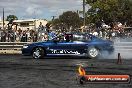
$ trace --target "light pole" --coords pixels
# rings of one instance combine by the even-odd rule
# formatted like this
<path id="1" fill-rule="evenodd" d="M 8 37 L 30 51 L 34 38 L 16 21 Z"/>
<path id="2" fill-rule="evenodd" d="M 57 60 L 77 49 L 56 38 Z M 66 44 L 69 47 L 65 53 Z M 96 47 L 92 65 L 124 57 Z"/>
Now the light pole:
<path id="1" fill-rule="evenodd" d="M 56 16 L 50 16 L 52 17 L 52 20 L 53 22 Z"/>
<path id="2" fill-rule="evenodd" d="M 85 29 L 85 0 L 83 0 L 83 16 L 84 20 L 83 18 L 83 24 L 84 28 L 82 30 L 83 33 Z"/>
<path id="3" fill-rule="evenodd" d="M 4 29 L 4 24 L 5 26 L 4 19 L 5 21 L 4 16 L 4 7 L 3 10 L 3 31 Z"/>

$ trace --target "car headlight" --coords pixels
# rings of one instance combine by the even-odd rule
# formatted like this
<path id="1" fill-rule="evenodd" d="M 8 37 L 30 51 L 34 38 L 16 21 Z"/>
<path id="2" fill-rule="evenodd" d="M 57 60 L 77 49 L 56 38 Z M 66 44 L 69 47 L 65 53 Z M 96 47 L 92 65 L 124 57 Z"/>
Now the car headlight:
<path id="1" fill-rule="evenodd" d="M 28 48 L 28 45 L 24 45 L 23 48 Z"/>

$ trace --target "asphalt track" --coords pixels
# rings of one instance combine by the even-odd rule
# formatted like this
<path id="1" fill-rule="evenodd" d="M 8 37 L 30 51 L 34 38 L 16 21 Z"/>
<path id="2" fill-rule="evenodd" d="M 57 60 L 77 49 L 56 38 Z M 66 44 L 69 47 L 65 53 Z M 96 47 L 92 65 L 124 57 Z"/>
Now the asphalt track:
<path id="1" fill-rule="evenodd" d="M 78 77 L 78 70 L 77 72 L 78 67 L 80 64 L 83 65 L 88 75 L 89 74 L 130 74 L 128 75 L 132 76 L 132 59 L 124 59 L 122 60 L 122 64 L 117 64 L 117 59 L 89 59 L 82 57 L 75 58 L 71 57 L 59 58 L 54 58 L 34 59 L 30 58 L 32 57 L 27 57 L 19 55 L 0 55 L 0 88 L 132 88 L 132 82 L 125 84 L 119 84 L 121 83 L 115 84 L 104 84 L 106 83 L 101 84 L 87 83 L 83 85 L 80 85 L 78 82 L 77 75 Z"/>

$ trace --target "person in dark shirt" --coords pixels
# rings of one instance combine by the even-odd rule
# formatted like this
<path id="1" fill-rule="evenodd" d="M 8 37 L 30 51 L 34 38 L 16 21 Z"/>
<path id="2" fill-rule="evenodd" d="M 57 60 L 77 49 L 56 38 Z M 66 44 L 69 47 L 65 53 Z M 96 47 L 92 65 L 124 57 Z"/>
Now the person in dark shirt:
<path id="1" fill-rule="evenodd" d="M 24 31 L 21 38 L 21 42 L 27 42 L 27 35 L 25 31 Z"/>
<path id="2" fill-rule="evenodd" d="M 1 42 L 6 42 L 6 38 L 7 34 L 4 29 L 2 33 L 1 31 Z"/>
<path id="3" fill-rule="evenodd" d="M 37 32 L 34 32 L 33 35 L 33 42 L 37 42 Z"/>
<path id="4" fill-rule="evenodd" d="M 15 40 L 15 35 L 13 31 L 10 31 L 9 34 L 10 42 L 14 42 Z"/>
<path id="5" fill-rule="evenodd" d="M 65 37 L 67 43 L 68 41 L 69 43 L 70 39 L 69 35 L 66 35 Z"/>

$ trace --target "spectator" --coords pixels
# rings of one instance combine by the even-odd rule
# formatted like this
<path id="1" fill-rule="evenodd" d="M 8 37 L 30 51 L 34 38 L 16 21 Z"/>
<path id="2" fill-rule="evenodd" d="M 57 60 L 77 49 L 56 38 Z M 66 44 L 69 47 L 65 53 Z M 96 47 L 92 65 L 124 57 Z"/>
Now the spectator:
<path id="1" fill-rule="evenodd" d="M 33 33 L 35 32 L 32 28 L 30 31 L 31 40 L 30 41 L 34 40 L 33 39 Z"/>
<path id="2" fill-rule="evenodd" d="M 31 34 L 29 29 L 28 27 L 26 32 L 27 36 L 27 40 L 30 41 L 31 39 L 30 33 Z"/>
<path id="3" fill-rule="evenodd" d="M 46 33 L 45 33 L 42 40 L 45 41 L 49 40 L 48 34 Z"/>
<path id="4" fill-rule="evenodd" d="M 18 32 L 18 41 L 21 41 L 22 31 L 19 27 Z"/>
<path id="5" fill-rule="evenodd" d="M 6 42 L 6 38 L 7 34 L 4 29 L 1 33 L 1 42 Z"/>
<path id="6" fill-rule="evenodd" d="M 21 35 L 22 31 L 19 27 L 18 31 L 18 35 Z"/>
<path id="7" fill-rule="evenodd" d="M 56 35 L 55 32 L 51 31 L 49 31 L 48 34 L 49 37 L 48 38 L 49 40 L 53 39 Z"/>
<path id="8" fill-rule="evenodd" d="M 14 42 L 15 40 L 15 35 L 13 31 L 12 30 L 8 32 L 10 33 L 8 34 L 9 36 L 9 40 L 10 42 Z"/>
<path id="9" fill-rule="evenodd" d="M 69 35 L 66 35 L 65 37 L 67 43 L 68 41 L 69 43 L 70 39 Z"/>
<path id="10" fill-rule="evenodd" d="M 27 36 L 26 31 L 23 31 L 22 37 L 21 38 L 21 42 L 27 42 Z"/>
<path id="11" fill-rule="evenodd" d="M 43 26 L 41 21 L 38 28 L 38 32 L 40 32 L 44 31 L 44 26 Z"/>
<path id="12" fill-rule="evenodd" d="M 98 32 L 94 30 L 93 29 L 93 34 L 94 36 L 98 36 Z"/>
<path id="13" fill-rule="evenodd" d="M 112 30 L 111 36 L 112 34 L 112 40 L 115 40 L 116 34 L 116 32 Z"/>
<path id="14" fill-rule="evenodd" d="M 107 38 L 110 39 L 112 38 L 112 31 L 109 29 L 107 32 Z"/>
<path id="15" fill-rule="evenodd" d="M 37 42 L 37 32 L 33 32 L 33 37 L 32 35 L 33 39 L 33 42 Z"/>
<path id="16" fill-rule="evenodd" d="M 103 32 L 103 38 L 106 39 L 107 39 L 107 31 L 105 29 Z"/>
<path id="17" fill-rule="evenodd" d="M 101 29 L 99 32 L 99 37 L 102 38 L 103 36 Z"/>
<path id="18" fill-rule="evenodd" d="M 2 31 L 0 29 L 0 43 L 1 41 L 1 35 Z"/>
<path id="19" fill-rule="evenodd" d="M 17 30 L 14 30 L 14 41 L 15 39 L 14 43 L 17 39 L 18 41 L 18 35 Z"/>

